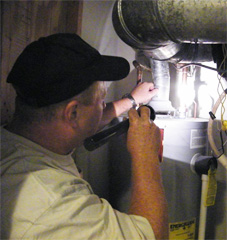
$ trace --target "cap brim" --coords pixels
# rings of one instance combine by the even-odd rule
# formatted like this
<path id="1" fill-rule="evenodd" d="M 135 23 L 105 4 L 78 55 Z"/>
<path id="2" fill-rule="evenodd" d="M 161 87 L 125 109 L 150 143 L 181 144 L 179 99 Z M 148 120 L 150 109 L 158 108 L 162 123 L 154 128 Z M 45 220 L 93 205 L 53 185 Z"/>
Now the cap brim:
<path id="1" fill-rule="evenodd" d="M 85 75 L 88 80 L 90 78 L 92 82 L 95 81 L 115 81 L 120 80 L 124 78 L 129 74 L 130 70 L 130 66 L 127 60 L 121 57 L 118 57 L 101 55 L 101 57 L 94 63 L 93 63 L 91 67 L 86 70 L 85 68 L 83 75 Z"/>

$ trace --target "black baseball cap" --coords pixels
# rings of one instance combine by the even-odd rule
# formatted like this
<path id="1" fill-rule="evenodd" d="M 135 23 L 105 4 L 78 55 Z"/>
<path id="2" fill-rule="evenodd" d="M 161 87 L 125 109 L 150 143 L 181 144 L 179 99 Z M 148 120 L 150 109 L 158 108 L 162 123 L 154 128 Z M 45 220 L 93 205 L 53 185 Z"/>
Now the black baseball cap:
<path id="1" fill-rule="evenodd" d="M 114 81 L 123 79 L 128 75 L 130 68 L 128 61 L 122 57 L 108 56 L 102 55 L 82 39 L 76 34 L 66 33 L 59 33 L 45 37 L 44 37 L 28 45 L 20 55 L 16 61 L 7 79 L 7 83 L 12 83 L 18 96 L 29 105 L 37 107 L 41 107 L 60 102 L 77 95 L 86 89 L 95 81 Z"/>

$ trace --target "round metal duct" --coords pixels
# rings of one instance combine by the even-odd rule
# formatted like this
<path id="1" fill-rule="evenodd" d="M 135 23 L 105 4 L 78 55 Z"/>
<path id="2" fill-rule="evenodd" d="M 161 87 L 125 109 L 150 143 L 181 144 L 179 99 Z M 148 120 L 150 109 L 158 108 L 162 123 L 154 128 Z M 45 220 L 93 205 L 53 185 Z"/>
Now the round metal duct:
<path id="1" fill-rule="evenodd" d="M 128 0 L 118 0 L 115 5 L 113 13 L 113 20 L 114 26 L 118 34 L 126 41 L 132 45 L 135 45 L 135 47 L 154 46 L 166 45 L 172 42 L 179 43 L 226 43 L 226 13 L 227 9 L 226 4 L 226 0 L 199 0 L 195 1 L 187 0 L 152 0 L 148 1 Z"/>
<path id="2" fill-rule="evenodd" d="M 186 61 L 212 61 L 212 49 L 211 44 L 221 44 L 226 43 L 226 0 L 199 0 L 195 1 L 187 0 L 152 0 L 148 1 L 128 0 L 118 0 L 115 4 L 113 11 L 113 24 L 116 32 L 123 41 L 135 49 L 140 49 L 148 56 L 158 60 L 172 60 L 174 62 L 178 62 L 185 58 Z"/>

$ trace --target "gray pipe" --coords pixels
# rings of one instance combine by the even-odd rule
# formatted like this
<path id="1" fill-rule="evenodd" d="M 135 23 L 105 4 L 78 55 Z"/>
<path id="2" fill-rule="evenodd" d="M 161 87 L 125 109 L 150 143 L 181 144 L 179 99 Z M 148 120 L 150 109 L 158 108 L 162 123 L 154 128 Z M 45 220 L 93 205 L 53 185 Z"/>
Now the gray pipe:
<path id="1" fill-rule="evenodd" d="M 149 102 L 149 106 L 150 106 L 154 109 L 157 114 L 164 114 L 173 112 L 175 110 L 172 106 L 171 102 L 169 101 L 170 85 L 169 62 L 161 61 L 150 59 L 150 65 L 151 65 L 153 81 L 155 85 L 155 87 L 159 89 L 158 95 L 157 95 L 151 99 L 153 100 Z"/>
<path id="2" fill-rule="evenodd" d="M 148 0 L 144 1 L 132 0 L 118 0 L 115 5 L 113 13 L 114 27 L 119 34 L 122 33 L 131 37 L 133 42 L 137 43 L 137 47 L 139 44 L 151 46 L 151 45 L 158 46 L 166 45 L 171 42 L 180 43 L 226 43 L 226 13 L 227 9 L 226 4 L 226 0 L 199 0 L 195 1 L 191 0 Z"/>
<path id="3" fill-rule="evenodd" d="M 226 13 L 227 9 L 226 4 L 226 0 L 148 0 L 144 1 L 140 0 L 117 0 L 114 6 L 112 19 L 115 30 L 119 37 L 127 44 L 136 50 L 136 52 L 140 52 L 149 59 L 153 74 L 153 79 L 155 86 L 159 88 L 159 95 L 153 98 L 149 105 L 153 107 L 156 112 L 164 113 L 174 111 L 169 100 L 170 81 L 168 62 L 177 63 L 184 63 L 207 62 L 212 61 L 217 62 L 217 66 L 219 67 L 224 58 L 222 51 L 220 48 L 221 44 L 227 43 L 226 34 Z M 226 77 L 226 73 L 222 76 Z"/>
<path id="4" fill-rule="evenodd" d="M 115 4 L 113 11 L 113 24 L 116 31 L 120 38 L 126 43 L 135 49 L 140 49 L 148 56 L 158 60 L 169 60 L 173 62 L 178 62 L 187 59 L 184 61 L 211 61 L 212 59 L 210 44 L 221 44 L 226 42 L 226 0 L 199 0 L 195 1 L 191 0 L 152 0 L 148 1 L 128 0 L 118 0 Z M 189 56 L 193 51 L 197 55 Z"/>

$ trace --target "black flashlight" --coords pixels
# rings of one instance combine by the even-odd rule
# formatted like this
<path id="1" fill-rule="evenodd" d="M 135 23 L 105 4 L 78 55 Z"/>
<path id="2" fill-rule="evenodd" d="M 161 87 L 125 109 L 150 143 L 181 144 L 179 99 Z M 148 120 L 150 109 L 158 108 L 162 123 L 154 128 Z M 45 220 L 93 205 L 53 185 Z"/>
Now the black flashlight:
<path id="1" fill-rule="evenodd" d="M 113 137 L 118 136 L 122 134 L 127 132 L 129 127 L 129 119 L 127 119 L 107 129 L 97 133 L 94 135 L 84 140 L 84 146 L 88 151 L 92 151 L 96 149 L 106 143 Z M 154 109 L 150 106 L 144 105 L 150 109 L 150 118 L 151 120 L 155 120 L 155 113 Z"/>

